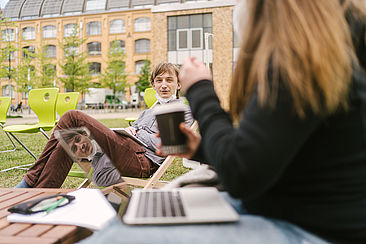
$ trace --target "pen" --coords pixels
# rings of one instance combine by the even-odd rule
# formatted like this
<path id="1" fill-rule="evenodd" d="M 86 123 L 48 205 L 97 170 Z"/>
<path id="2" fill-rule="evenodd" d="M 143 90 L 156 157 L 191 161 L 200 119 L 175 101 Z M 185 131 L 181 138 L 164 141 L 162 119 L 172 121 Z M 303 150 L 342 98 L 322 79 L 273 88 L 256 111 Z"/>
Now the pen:
<path id="1" fill-rule="evenodd" d="M 60 199 L 52 205 L 46 209 L 44 210 L 46 210 L 46 214 L 48 214 L 53 210 L 59 206 L 59 205 L 67 198 L 63 197 Z"/>

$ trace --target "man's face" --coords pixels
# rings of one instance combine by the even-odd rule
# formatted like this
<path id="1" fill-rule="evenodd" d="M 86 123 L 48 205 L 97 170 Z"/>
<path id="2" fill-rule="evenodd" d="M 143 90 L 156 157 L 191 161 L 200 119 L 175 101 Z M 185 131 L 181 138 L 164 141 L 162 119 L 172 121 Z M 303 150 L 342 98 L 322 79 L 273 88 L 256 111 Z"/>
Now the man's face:
<path id="1" fill-rule="evenodd" d="M 178 83 L 178 79 L 175 74 L 171 74 L 167 72 L 166 72 L 156 76 L 152 85 L 154 89 L 159 95 L 160 97 L 164 98 L 168 98 L 176 94 L 176 91 L 182 86 Z"/>
<path id="2" fill-rule="evenodd" d="M 79 158 L 87 158 L 93 151 L 93 147 L 91 141 L 87 136 L 83 135 L 77 135 L 68 143 L 73 153 Z"/>

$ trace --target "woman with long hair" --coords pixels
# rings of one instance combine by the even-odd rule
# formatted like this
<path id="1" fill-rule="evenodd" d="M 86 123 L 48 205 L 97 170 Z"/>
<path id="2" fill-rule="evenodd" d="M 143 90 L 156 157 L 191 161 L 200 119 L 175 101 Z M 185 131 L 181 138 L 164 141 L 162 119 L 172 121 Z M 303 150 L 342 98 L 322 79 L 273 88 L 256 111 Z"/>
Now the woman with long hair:
<path id="1" fill-rule="evenodd" d="M 208 243 L 362 243 L 366 243 L 366 79 L 364 70 L 366 66 L 366 47 L 365 43 L 366 23 L 363 9 L 365 1 L 331 0 L 241 0 L 238 26 L 242 43 L 230 91 L 230 108 L 228 113 L 220 106 L 220 102 L 214 90 L 211 74 L 202 63 L 193 58 L 186 59 L 180 74 L 180 79 L 195 118 L 199 124 L 201 138 L 182 124 L 181 129 L 187 134 L 189 151 L 181 156 L 199 158 L 215 167 L 223 186 L 231 196 L 241 200 L 242 206 L 235 205 L 242 214 L 237 224 L 214 225 L 151 227 L 128 227 L 116 224 L 91 240 L 144 243 L 138 233 L 154 237 L 148 239 L 148 243 Z"/>
<path id="2" fill-rule="evenodd" d="M 230 116 L 221 108 L 208 72 L 203 64 L 192 58 L 187 60 L 181 71 L 182 88 L 186 92 L 194 116 L 199 123 L 202 138 L 199 151 L 207 162 L 215 166 L 224 186 L 232 196 L 240 198 L 248 213 L 285 221 L 330 241 L 349 243 L 358 242 L 366 243 L 366 82 L 364 70 L 366 66 L 365 22 L 362 6 L 366 1 L 280 0 L 247 0 L 240 29 L 242 43 L 230 91 Z M 199 137 L 191 141 L 191 152 L 183 156 L 192 156 L 199 143 Z M 234 128 L 231 118 L 239 124 Z M 193 135 L 184 129 L 191 139 Z"/>

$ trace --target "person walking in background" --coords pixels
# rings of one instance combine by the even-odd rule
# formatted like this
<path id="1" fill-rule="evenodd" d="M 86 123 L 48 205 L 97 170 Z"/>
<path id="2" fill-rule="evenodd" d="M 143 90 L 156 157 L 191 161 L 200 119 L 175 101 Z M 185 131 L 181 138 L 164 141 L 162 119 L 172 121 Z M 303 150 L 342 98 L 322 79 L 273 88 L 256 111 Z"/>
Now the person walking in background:
<path id="1" fill-rule="evenodd" d="M 224 187 L 231 196 L 241 200 L 242 206 L 236 206 L 242 214 L 238 223 L 217 225 L 133 227 L 114 222 L 83 243 L 206 243 L 210 239 L 217 243 L 323 243 L 366 243 L 366 79 L 364 70 L 366 66 L 365 29 L 365 16 L 360 5 L 365 6 L 365 1 L 335 0 L 241 0 L 238 28 L 242 43 L 231 85 L 229 114 L 224 111 L 215 92 L 211 74 L 202 63 L 193 58 L 187 59 L 181 69 L 180 80 L 193 114 L 199 125 L 202 138 L 182 124 L 181 129 L 187 134 L 189 151 L 179 156 L 198 159 L 214 166 Z M 139 233 L 153 237 L 145 241 L 136 237 Z"/>

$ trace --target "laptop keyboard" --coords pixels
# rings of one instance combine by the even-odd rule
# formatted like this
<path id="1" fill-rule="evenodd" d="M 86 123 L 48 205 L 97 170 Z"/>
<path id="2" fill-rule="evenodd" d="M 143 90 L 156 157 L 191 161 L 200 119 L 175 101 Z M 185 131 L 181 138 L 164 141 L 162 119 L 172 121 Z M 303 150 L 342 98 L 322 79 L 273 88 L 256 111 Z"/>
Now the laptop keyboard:
<path id="1" fill-rule="evenodd" d="M 136 218 L 142 218 L 165 217 L 184 217 L 186 216 L 183 204 L 182 203 L 181 196 L 180 192 L 162 191 L 139 191 L 140 197 L 136 214 Z"/>

